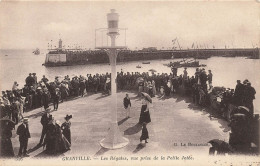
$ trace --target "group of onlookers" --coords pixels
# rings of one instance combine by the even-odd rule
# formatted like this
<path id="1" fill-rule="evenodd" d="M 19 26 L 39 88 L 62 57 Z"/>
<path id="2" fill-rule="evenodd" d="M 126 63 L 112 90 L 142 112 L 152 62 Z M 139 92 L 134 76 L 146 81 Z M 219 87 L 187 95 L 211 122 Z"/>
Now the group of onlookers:
<path id="1" fill-rule="evenodd" d="M 10 148 L 10 144 L 12 132 L 11 131 L 19 121 L 24 122 L 17 128 L 17 133 L 19 136 L 20 145 L 19 155 L 26 154 L 27 145 L 30 134 L 28 128 L 28 119 L 24 118 L 23 115 L 24 111 L 41 107 L 43 107 L 47 112 L 43 117 L 41 122 L 43 127 L 42 134 L 39 145 L 46 145 L 46 150 L 51 153 L 59 151 L 56 148 L 67 149 L 71 143 L 70 138 L 70 132 L 66 132 L 63 128 L 70 128 L 70 123 L 62 125 L 56 122 L 49 113 L 49 104 L 53 103 L 54 110 L 57 110 L 59 103 L 69 98 L 83 96 L 89 92 L 94 93 L 101 92 L 105 94 L 109 94 L 111 89 L 111 76 L 109 73 L 103 74 L 94 74 L 96 75 L 87 74 L 86 77 L 82 76 L 75 76 L 71 78 L 68 75 L 63 78 L 55 77 L 55 81 L 51 82 L 44 75 L 39 82 L 35 73 L 30 74 L 25 80 L 25 84 L 23 88 L 19 88 L 19 84 L 15 81 L 11 90 L 3 91 L 0 100 L 0 110 L 1 118 L 7 119 L 1 121 L 1 145 L 6 144 L 5 148 L 10 149 L 5 151 L 11 153 Z M 204 68 L 197 68 L 193 76 L 188 76 L 187 68 L 184 68 L 183 74 L 177 76 L 177 70 L 170 74 L 166 73 L 158 74 L 145 72 L 141 73 L 137 72 L 129 72 L 125 73 L 122 71 L 117 73 L 117 90 L 138 90 L 138 94 L 142 96 L 142 92 L 146 92 L 151 97 L 158 95 L 161 97 L 169 97 L 183 90 L 184 94 L 191 96 L 193 102 L 198 105 L 205 106 L 209 105 L 209 95 L 213 89 L 212 82 L 213 75 L 210 69 L 207 74 Z M 244 106 L 248 108 L 252 116 L 254 112 L 253 101 L 255 98 L 256 91 L 251 85 L 251 84 L 247 79 L 242 82 L 238 80 L 235 90 L 227 88 L 222 94 L 221 106 L 226 110 L 229 104 L 231 104 L 238 106 Z M 126 110 L 131 103 L 126 100 L 124 102 Z M 149 117 L 148 116 L 143 127 L 146 129 L 146 124 L 150 122 Z M 130 117 L 128 109 L 125 117 Z M 53 137 L 53 134 L 60 137 L 58 139 Z M 54 143 L 56 139 L 62 141 Z M 146 113 L 145 109 L 142 108 L 144 113 Z M 139 116 L 143 119 L 143 114 Z M 67 139 L 63 139 L 63 134 L 66 138 Z"/>
<path id="2" fill-rule="evenodd" d="M 12 90 L 2 91 L 1 101 L 1 117 L 7 116 L 17 123 L 23 118 L 23 112 L 27 110 L 44 107 L 44 109 L 48 108 L 50 103 L 53 103 L 54 110 L 58 109 L 59 102 L 62 102 L 67 99 L 73 97 L 84 96 L 87 92 L 96 93 L 101 92 L 105 94 L 109 94 L 111 89 L 111 74 L 108 73 L 104 74 L 88 74 L 85 76 L 75 76 L 71 78 L 68 75 L 63 78 L 55 77 L 55 81 L 50 82 L 44 75 L 39 82 L 35 73 L 30 74 L 25 80 L 25 84 L 23 88 L 19 88 L 19 84 L 15 81 Z M 201 69 L 197 68 L 193 76 L 188 76 L 187 68 L 184 68 L 183 74 L 177 76 L 177 71 L 170 73 L 171 74 L 165 73 L 158 74 L 145 72 L 141 73 L 137 72 L 128 72 L 124 73 L 123 71 L 117 73 L 117 90 L 138 90 L 139 92 L 146 92 L 153 98 L 157 93 L 167 97 L 177 92 L 180 86 L 184 87 L 185 93 L 190 95 L 195 103 L 206 106 L 208 103 L 207 95 L 209 90 L 213 88 L 212 83 L 213 74 L 209 69 L 207 74 L 204 68 Z M 242 85 L 239 81 L 235 91 L 230 89 L 231 96 L 228 91 L 223 94 L 223 99 L 226 103 L 232 95 L 232 102 L 235 104 L 241 104 L 248 107 L 251 110 L 253 110 L 253 102 L 255 91 L 248 80 L 245 80 Z"/>
<path id="3" fill-rule="evenodd" d="M 229 89 L 229 88 L 224 91 L 222 101 L 222 106 L 223 104 L 226 110 L 228 105 L 228 104 L 232 104 L 236 106 L 244 106 L 248 108 L 249 110 L 250 115 L 253 116 L 254 112 L 253 99 L 254 101 L 256 92 L 254 88 L 254 87 L 251 86 L 251 84 L 248 79 L 245 79 L 242 84 L 240 80 L 237 80 L 237 84 L 235 88 L 236 89 Z"/>

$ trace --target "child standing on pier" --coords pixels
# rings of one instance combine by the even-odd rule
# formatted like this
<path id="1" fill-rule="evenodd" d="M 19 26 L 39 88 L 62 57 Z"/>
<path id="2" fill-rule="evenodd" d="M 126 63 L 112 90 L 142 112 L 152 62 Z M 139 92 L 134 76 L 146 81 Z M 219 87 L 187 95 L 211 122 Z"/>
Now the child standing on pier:
<path id="1" fill-rule="evenodd" d="M 129 97 L 127 93 L 126 96 L 123 101 L 123 104 L 126 111 L 126 118 L 130 118 L 130 112 L 131 102 Z"/>

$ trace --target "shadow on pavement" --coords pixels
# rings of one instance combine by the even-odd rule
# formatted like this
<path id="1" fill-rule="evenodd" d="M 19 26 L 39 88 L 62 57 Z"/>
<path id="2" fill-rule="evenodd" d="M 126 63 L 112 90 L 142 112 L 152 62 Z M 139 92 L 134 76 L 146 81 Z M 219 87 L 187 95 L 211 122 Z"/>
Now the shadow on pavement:
<path id="1" fill-rule="evenodd" d="M 121 120 L 118 122 L 118 125 L 120 125 L 124 123 L 128 118 L 125 118 Z"/>
<path id="2" fill-rule="evenodd" d="M 96 98 L 95 100 L 98 100 L 109 96 L 111 95 L 101 95 L 101 96 Z"/>
<path id="3" fill-rule="evenodd" d="M 209 119 L 212 121 L 218 121 L 218 123 L 222 126 L 218 127 L 224 130 L 221 131 L 226 132 L 230 131 L 230 127 L 228 125 L 227 121 L 226 121 L 219 115 L 215 112 L 213 111 L 209 108 L 204 108 L 201 106 L 199 106 L 193 103 L 190 103 L 187 107 L 195 112 L 201 112 L 203 116 L 208 114 Z"/>
<path id="4" fill-rule="evenodd" d="M 34 156 L 34 158 L 41 158 L 46 157 L 50 157 L 50 155 L 46 153 L 46 150 L 45 150 L 40 153 Z"/>
<path id="5" fill-rule="evenodd" d="M 110 150 L 108 149 L 107 149 L 103 147 L 93 156 L 97 156 L 102 155 L 108 151 Z"/>
<path id="6" fill-rule="evenodd" d="M 34 119 L 38 117 L 43 115 L 46 111 L 44 110 L 42 111 L 28 116 L 25 116 L 25 118 L 34 118 Z M 51 112 L 55 111 L 53 110 L 49 111 Z"/>
<path id="7" fill-rule="evenodd" d="M 141 126 L 138 122 L 136 125 L 129 128 L 124 131 L 124 135 L 132 135 L 137 133 L 142 130 L 142 124 Z"/>
<path id="8" fill-rule="evenodd" d="M 145 147 L 145 146 L 140 143 L 141 144 L 138 144 L 136 148 L 133 152 L 133 153 L 137 153 L 138 152 Z"/>
<path id="9" fill-rule="evenodd" d="M 62 153 L 50 154 L 45 151 L 47 150 L 45 150 L 40 153 L 34 156 L 34 158 L 47 158 L 60 157 L 65 156 L 63 153 L 67 152 L 65 151 Z"/>
<path id="10" fill-rule="evenodd" d="M 35 151 L 41 147 L 43 146 L 39 145 L 36 145 L 36 146 L 32 148 L 27 151 L 29 153 L 31 153 Z"/>

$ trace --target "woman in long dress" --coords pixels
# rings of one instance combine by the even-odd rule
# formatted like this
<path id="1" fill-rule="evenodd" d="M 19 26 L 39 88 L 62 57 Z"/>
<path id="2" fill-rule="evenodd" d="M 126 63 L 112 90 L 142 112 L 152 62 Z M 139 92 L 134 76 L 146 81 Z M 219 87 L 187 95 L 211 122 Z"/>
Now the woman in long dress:
<path id="1" fill-rule="evenodd" d="M 71 146 L 69 142 L 64 136 L 62 133 L 61 128 L 61 123 L 58 121 L 56 121 L 56 131 L 55 135 L 56 137 L 55 146 L 55 150 L 56 154 L 62 153 L 68 150 L 70 150 L 70 146 Z"/>
<path id="2" fill-rule="evenodd" d="M 71 144 L 71 131 L 70 130 L 71 124 L 70 119 L 73 117 L 70 115 L 71 116 L 67 115 L 66 114 L 65 121 L 61 126 L 61 129 L 63 134 L 70 144 Z"/>
<path id="3" fill-rule="evenodd" d="M 14 157 L 14 152 L 11 139 L 12 135 L 12 130 L 13 130 L 15 126 L 15 122 L 6 118 L 6 120 L 2 120 L 5 118 L 2 118 L 0 122 L 1 127 L 0 134 L 1 134 L 0 139 L 1 137 L 0 146 L 0 157 Z"/>
<path id="4" fill-rule="evenodd" d="M 51 155 L 54 154 L 55 154 L 55 150 L 56 134 L 56 124 L 54 119 L 52 116 L 52 120 L 48 123 L 47 128 L 46 136 L 44 141 L 44 145 L 46 145 L 46 153 Z"/>
<path id="5" fill-rule="evenodd" d="M 140 139 L 141 144 L 144 139 L 146 144 L 147 143 L 148 143 L 147 139 L 149 139 L 149 135 L 148 132 L 146 125 L 146 123 L 143 123 L 142 132 Z"/>
<path id="6" fill-rule="evenodd" d="M 149 110 L 149 103 L 150 103 L 143 94 L 141 95 L 142 99 L 142 104 L 140 116 L 139 120 L 139 124 L 143 124 L 144 122 L 146 123 L 150 123 L 151 121 Z"/>

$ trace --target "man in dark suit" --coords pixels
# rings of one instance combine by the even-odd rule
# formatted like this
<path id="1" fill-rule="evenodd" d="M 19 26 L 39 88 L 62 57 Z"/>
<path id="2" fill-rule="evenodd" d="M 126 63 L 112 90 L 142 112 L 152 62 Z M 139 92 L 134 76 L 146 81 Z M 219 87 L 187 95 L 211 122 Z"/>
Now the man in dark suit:
<path id="1" fill-rule="evenodd" d="M 27 151 L 28 139 L 30 138 L 30 134 L 28 124 L 28 118 L 24 118 L 22 124 L 18 126 L 17 133 L 17 135 L 19 135 L 20 148 L 19 151 L 18 156 L 22 156 L 23 155 L 24 157 L 28 157 L 29 155 L 28 156 Z"/>
<path id="2" fill-rule="evenodd" d="M 130 118 L 130 112 L 131 102 L 129 97 L 127 93 L 126 96 L 123 101 L 124 107 L 126 111 L 126 118 Z"/>
<path id="3" fill-rule="evenodd" d="M 26 79 L 25 81 L 27 86 L 28 84 L 29 88 L 31 85 L 32 87 L 35 81 L 31 73 L 29 73 L 29 75 Z"/>
<path id="4" fill-rule="evenodd" d="M 254 114 L 254 110 L 253 101 L 255 98 L 255 96 L 256 92 L 254 88 L 252 87 L 250 82 L 247 82 L 245 86 L 244 93 L 245 98 L 244 99 L 245 105 L 248 109 L 249 107 L 249 112 L 251 116 L 252 118 Z"/>
<path id="5" fill-rule="evenodd" d="M 44 138 L 46 135 L 47 131 L 47 127 L 48 123 L 52 120 L 52 115 L 50 114 L 50 110 L 52 109 L 48 108 L 46 109 L 46 113 L 42 115 L 41 119 L 41 123 L 43 127 L 42 130 L 42 132 L 39 144 L 38 145 L 38 146 L 42 146 Z"/>
<path id="6" fill-rule="evenodd" d="M 61 96 L 60 91 L 59 87 L 58 89 L 57 87 L 55 90 L 55 92 L 52 96 L 53 100 L 54 111 L 55 109 L 57 112 L 60 97 Z"/>
<path id="7" fill-rule="evenodd" d="M 50 99 L 50 95 L 48 91 L 44 91 L 42 95 L 42 102 L 45 110 L 50 106 L 48 106 Z"/>

